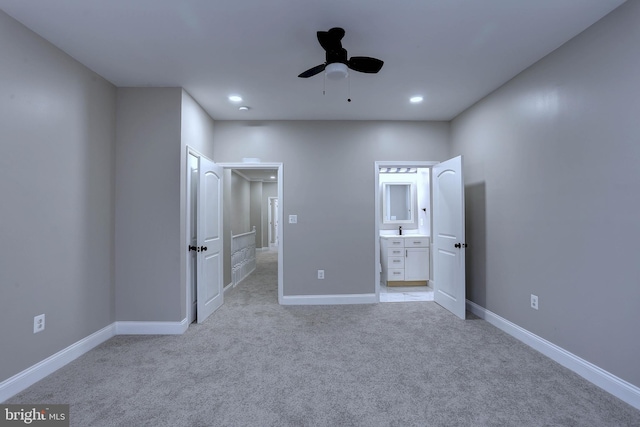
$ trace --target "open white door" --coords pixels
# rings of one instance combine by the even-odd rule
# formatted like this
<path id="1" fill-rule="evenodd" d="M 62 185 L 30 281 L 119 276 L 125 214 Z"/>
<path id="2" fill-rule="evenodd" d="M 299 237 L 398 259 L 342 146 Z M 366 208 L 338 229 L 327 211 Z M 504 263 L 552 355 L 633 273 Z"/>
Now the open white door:
<path id="1" fill-rule="evenodd" d="M 197 276 L 197 322 L 202 324 L 223 302 L 223 246 L 222 215 L 222 186 L 223 168 L 203 157 L 199 157 L 199 174 L 197 231 L 198 239 L 197 255 L 198 259 Z"/>
<path id="2" fill-rule="evenodd" d="M 432 168 L 433 208 L 433 256 L 434 300 L 439 304 L 459 317 L 465 319 L 466 300 L 465 291 L 465 246 L 464 187 L 462 168 L 462 157 L 459 156 L 438 164 Z"/>

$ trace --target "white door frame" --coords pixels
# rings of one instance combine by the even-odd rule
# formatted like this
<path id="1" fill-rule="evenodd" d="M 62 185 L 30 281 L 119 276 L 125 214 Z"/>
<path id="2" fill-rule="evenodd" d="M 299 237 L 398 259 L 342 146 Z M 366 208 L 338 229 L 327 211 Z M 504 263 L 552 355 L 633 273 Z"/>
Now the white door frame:
<path id="1" fill-rule="evenodd" d="M 283 192 L 283 163 L 216 163 L 226 169 L 278 169 L 277 178 L 277 196 L 279 200 L 278 213 L 278 223 L 283 224 L 284 201 Z M 282 230 L 283 227 L 278 227 L 278 242 L 277 246 L 278 254 L 278 300 L 279 304 L 282 304 L 283 298 L 283 250 L 284 240 Z"/>
<path id="2" fill-rule="evenodd" d="M 186 170 L 186 199 L 185 203 L 186 231 L 186 240 L 185 247 L 181 249 L 186 250 L 186 280 L 187 284 L 186 295 L 186 316 L 187 324 L 191 324 L 195 319 L 195 313 L 192 302 L 193 300 L 193 295 L 191 283 L 193 279 L 193 276 L 197 277 L 197 271 L 192 270 L 193 264 L 191 259 L 193 255 L 188 249 L 192 244 L 192 237 L 190 231 L 192 216 L 192 196 L 191 192 L 192 178 L 189 159 L 191 155 L 199 159 L 200 154 L 194 151 L 187 149 Z"/>
<path id="3" fill-rule="evenodd" d="M 375 235 L 375 243 L 374 247 L 375 253 L 375 271 L 374 276 L 376 301 L 380 303 L 380 276 L 381 270 L 380 247 L 380 225 L 381 219 L 380 210 L 380 192 L 379 171 L 381 167 L 424 168 L 430 168 L 439 163 L 439 161 L 374 161 L 375 188 Z M 430 236 L 430 247 L 432 240 L 432 236 Z M 430 191 L 430 197 L 432 197 L 432 191 Z M 432 223 L 429 228 L 432 229 Z M 429 184 L 432 185 L 431 179 Z M 431 258 L 431 250 L 430 255 Z"/>

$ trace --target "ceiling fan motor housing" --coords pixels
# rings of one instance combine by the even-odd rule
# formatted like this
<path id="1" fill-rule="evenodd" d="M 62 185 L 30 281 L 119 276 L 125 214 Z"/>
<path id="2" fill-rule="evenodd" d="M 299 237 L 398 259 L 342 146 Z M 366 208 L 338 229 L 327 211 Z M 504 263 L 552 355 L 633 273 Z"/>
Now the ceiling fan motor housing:
<path id="1" fill-rule="evenodd" d="M 338 80 L 344 78 L 348 75 L 347 58 L 347 52 L 343 47 L 338 49 L 332 49 L 326 51 L 326 66 L 325 70 L 327 78 L 334 80 Z"/>
<path id="2" fill-rule="evenodd" d="M 347 77 L 348 73 L 348 67 L 343 63 L 331 63 L 326 66 L 325 70 L 327 78 L 334 80 L 338 80 Z"/>

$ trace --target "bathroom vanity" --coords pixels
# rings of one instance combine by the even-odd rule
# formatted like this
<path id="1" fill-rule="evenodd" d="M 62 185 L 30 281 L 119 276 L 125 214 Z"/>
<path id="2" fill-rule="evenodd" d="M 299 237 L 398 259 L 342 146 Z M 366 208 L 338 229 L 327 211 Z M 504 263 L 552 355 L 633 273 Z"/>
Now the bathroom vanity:
<path id="1" fill-rule="evenodd" d="M 430 268 L 429 269 L 430 259 L 429 253 L 430 247 L 430 240 L 429 236 L 421 235 L 384 235 L 380 237 L 382 273 L 381 281 L 388 286 L 424 286 L 428 284 Z"/>

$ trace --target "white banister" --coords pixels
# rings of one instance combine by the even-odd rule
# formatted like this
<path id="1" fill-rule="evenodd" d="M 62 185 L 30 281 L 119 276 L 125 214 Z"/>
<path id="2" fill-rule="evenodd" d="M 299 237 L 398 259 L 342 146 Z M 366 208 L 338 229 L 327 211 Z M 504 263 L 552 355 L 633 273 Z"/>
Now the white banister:
<path id="1" fill-rule="evenodd" d="M 256 266 L 256 228 L 254 225 L 252 231 L 244 233 L 234 236 L 232 231 L 231 234 L 231 252 L 232 280 L 233 286 L 235 286 L 255 270 Z"/>

